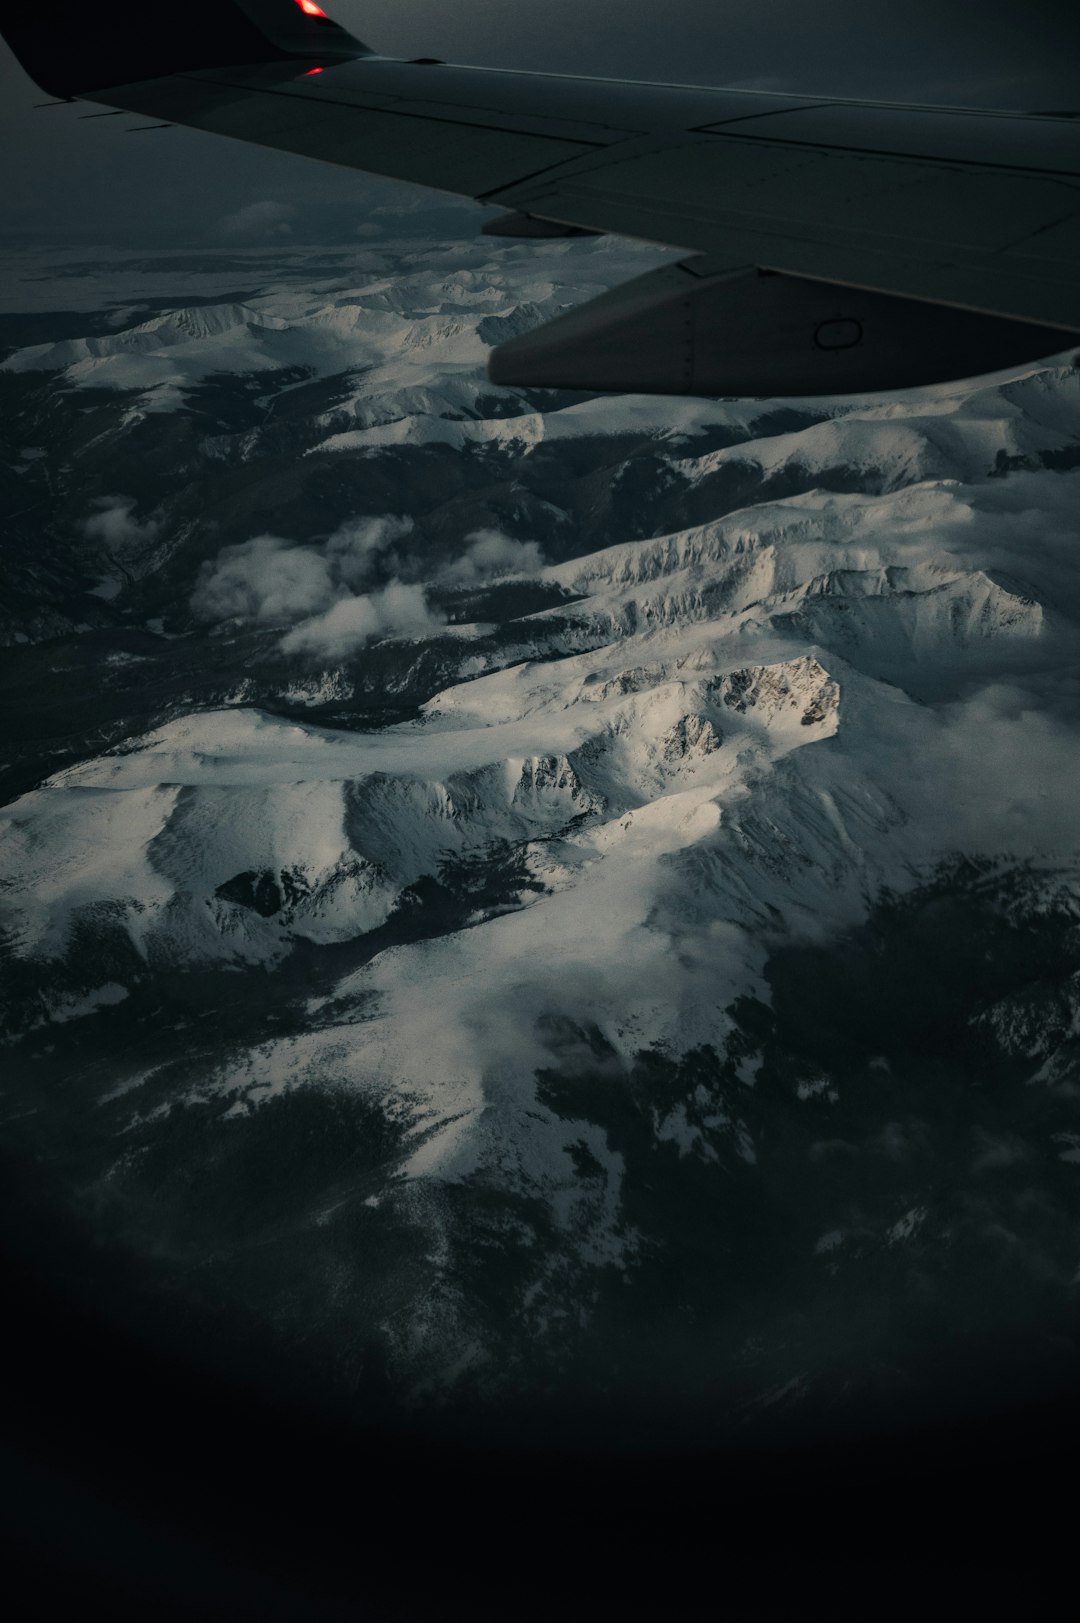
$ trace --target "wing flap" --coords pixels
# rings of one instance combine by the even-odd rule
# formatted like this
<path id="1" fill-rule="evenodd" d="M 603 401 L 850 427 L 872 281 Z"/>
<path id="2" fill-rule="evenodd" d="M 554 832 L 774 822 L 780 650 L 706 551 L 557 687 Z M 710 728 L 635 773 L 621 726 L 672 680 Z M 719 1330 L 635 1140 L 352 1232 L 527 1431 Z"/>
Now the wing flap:
<path id="1" fill-rule="evenodd" d="M 1080 331 L 1077 235 L 1080 230 L 1080 178 L 998 169 L 978 170 L 923 160 L 836 153 L 731 135 L 621 158 L 589 159 L 493 197 L 509 209 L 703 252 L 726 263 L 748 263 L 798 276 L 852 285 Z"/>
<path id="2" fill-rule="evenodd" d="M 736 218 L 815 233 L 841 231 L 1007 252 L 1066 216 L 1080 217 L 1080 175 L 1030 174 L 1006 168 L 969 168 L 948 162 L 841 152 L 768 142 L 734 134 L 624 157 L 617 154 L 577 166 L 562 177 L 568 192 L 603 207 L 609 203 L 641 207 L 693 221 L 698 230 Z"/>
<path id="3" fill-rule="evenodd" d="M 1005 156 L 1008 167 L 1054 173 L 1075 173 L 1079 140 L 1067 120 L 974 110 L 862 105 L 820 102 L 815 105 L 774 111 L 755 121 L 754 140 L 792 142 L 851 152 L 940 159 L 946 153 L 950 162 L 1000 166 Z M 727 133 L 725 124 L 708 126 L 712 133 Z"/>

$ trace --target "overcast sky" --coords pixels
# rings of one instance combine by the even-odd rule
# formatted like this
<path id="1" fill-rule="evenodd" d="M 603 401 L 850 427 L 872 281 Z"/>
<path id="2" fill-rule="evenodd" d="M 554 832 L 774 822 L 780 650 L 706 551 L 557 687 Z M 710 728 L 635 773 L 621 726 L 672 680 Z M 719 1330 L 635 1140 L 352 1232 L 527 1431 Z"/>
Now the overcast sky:
<path id="1" fill-rule="evenodd" d="M 1041 110 L 1080 109 L 1080 6 L 1065 20 L 1058 0 L 751 0 L 328 0 L 327 10 L 368 44 L 388 55 L 433 55 L 481 64 L 696 83 L 755 85 L 783 90 Z M 299 240 L 348 240 L 369 221 L 372 207 L 427 198 L 429 194 L 178 128 L 140 136 L 123 133 L 128 119 L 79 122 L 79 107 L 32 111 L 41 94 L 0 44 L 0 141 L 8 159 L 3 182 L 2 240 L 162 246 L 228 244 L 273 233 Z M 253 203 L 276 205 L 244 214 Z"/>

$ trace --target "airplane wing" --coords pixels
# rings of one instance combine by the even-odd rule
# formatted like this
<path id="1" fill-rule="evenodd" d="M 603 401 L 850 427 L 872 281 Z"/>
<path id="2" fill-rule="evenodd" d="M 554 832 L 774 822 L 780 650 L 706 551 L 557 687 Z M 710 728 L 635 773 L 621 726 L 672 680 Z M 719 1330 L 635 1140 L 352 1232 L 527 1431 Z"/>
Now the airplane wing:
<path id="1" fill-rule="evenodd" d="M 991 370 L 1069 349 L 1080 334 L 1080 119 L 555 76 L 381 58 L 336 24 L 311 0 L 35 0 L 6 10 L 0 29 L 36 83 L 55 98 L 78 98 L 502 205 L 509 213 L 485 228 L 495 234 L 612 232 L 688 251 L 691 257 L 647 274 L 493 351 L 489 369 L 495 382 L 554 387 L 772 396 L 898 388 Z"/>

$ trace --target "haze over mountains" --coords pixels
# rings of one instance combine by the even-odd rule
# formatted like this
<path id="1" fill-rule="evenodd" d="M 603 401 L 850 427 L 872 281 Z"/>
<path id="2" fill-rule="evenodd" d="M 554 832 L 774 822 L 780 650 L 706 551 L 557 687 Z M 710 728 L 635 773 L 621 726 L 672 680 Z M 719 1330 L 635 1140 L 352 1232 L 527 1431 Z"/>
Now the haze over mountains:
<path id="1" fill-rule="evenodd" d="M 1054 1379 L 1074 1355 L 1080 1248 L 1077 954 L 1080 376 L 1071 353 L 999 375 L 896 396 L 780 402 L 562 396 L 493 389 L 482 372 L 485 349 L 652 261 L 650 251 L 606 244 L 402 244 L 134 267 L 126 287 L 97 292 L 92 264 L 43 267 L 55 310 L 5 318 L 3 495 L 12 597 L 5 654 L 4 996 L 15 1140 L 45 1159 L 93 1230 L 154 1263 L 188 1302 L 243 1307 L 348 1389 L 375 1371 L 412 1404 L 641 1400 L 661 1428 L 683 1402 L 724 1429 L 742 1418 L 991 1393 L 1009 1337 L 1008 1380 Z"/>

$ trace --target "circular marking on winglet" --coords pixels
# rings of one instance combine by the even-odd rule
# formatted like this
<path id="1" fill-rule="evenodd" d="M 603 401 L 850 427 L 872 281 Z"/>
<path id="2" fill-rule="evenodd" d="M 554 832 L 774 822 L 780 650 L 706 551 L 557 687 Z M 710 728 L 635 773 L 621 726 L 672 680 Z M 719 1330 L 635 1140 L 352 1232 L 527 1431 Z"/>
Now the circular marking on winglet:
<path id="1" fill-rule="evenodd" d="M 814 342 L 817 347 L 824 350 L 845 350 L 856 346 L 861 342 L 863 335 L 862 323 L 855 318 L 832 318 L 818 324 L 814 333 Z"/>

